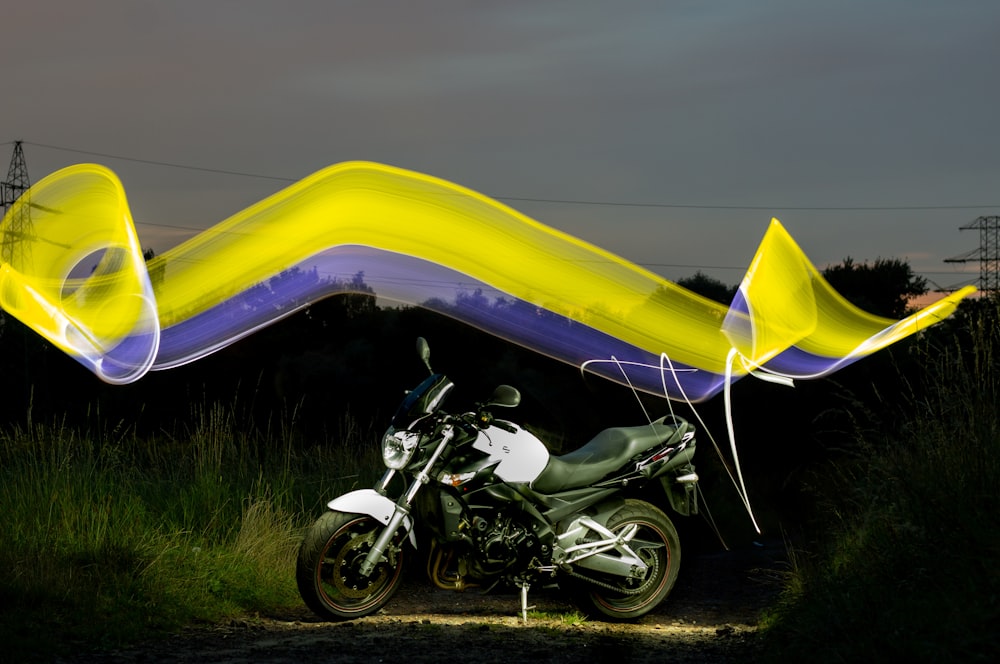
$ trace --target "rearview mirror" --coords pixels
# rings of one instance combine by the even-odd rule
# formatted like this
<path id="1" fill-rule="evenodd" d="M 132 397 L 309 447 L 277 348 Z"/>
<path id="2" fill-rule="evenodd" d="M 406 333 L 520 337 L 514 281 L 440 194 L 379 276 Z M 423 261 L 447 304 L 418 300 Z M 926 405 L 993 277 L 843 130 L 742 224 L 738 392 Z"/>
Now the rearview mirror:
<path id="1" fill-rule="evenodd" d="M 488 405 L 504 407 L 515 407 L 520 403 L 521 397 L 520 392 L 514 387 L 507 385 L 499 385 L 494 391 L 487 404 Z"/>
<path id="2" fill-rule="evenodd" d="M 416 347 L 418 355 L 427 368 L 430 373 L 434 374 L 429 361 L 430 355 L 429 343 L 422 337 L 418 337 L 416 341 Z"/>

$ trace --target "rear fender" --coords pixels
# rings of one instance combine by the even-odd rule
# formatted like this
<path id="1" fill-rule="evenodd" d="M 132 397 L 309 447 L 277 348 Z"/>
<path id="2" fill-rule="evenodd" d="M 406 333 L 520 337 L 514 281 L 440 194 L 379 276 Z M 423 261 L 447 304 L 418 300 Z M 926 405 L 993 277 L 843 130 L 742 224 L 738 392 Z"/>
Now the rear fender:
<path id="1" fill-rule="evenodd" d="M 345 513 L 356 513 L 370 516 L 386 526 L 398 508 L 392 500 L 372 489 L 361 489 L 340 496 L 331 501 L 327 505 L 329 509 Z M 403 525 L 414 548 L 418 548 L 410 517 L 406 514 L 403 518 Z"/>

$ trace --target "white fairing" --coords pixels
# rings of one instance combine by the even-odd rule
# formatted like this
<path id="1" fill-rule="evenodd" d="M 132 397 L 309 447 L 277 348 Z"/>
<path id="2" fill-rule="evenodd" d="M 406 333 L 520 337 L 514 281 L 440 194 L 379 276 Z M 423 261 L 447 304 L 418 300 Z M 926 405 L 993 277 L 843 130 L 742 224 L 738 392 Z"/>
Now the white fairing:
<path id="1" fill-rule="evenodd" d="M 348 513 L 359 513 L 371 516 L 385 525 L 388 524 L 396 509 L 396 505 L 388 498 L 371 489 L 360 489 L 340 496 L 329 502 L 328 507 L 332 510 Z M 408 519 L 405 527 L 409 528 Z"/>
<path id="2" fill-rule="evenodd" d="M 515 429 L 513 433 L 492 425 L 480 431 L 477 439 L 473 444 L 473 448 L 489 455 L 491 459 L 500 461 L 493 473 L 505 482 L 531 482 L 537 478 L 548 463 L 549 453 L 544 444 L 534 435 L 512 423 L 504 421 L 505 424 Z"/>
<path id="3" fill-rule="evenodd" d="M 332 510 L 347 513 L 365 514 L 387 525 L 397 509 L 396 505 L 393 501 L 371 489 L 359 489 L 340 496 L 329 502 L 327 506 Z M 416 536 L 412 528 L 412 522 L 409 516 L 404 516 L 403 525 L 408 534 L 412 545 L 417 548 Z"/>

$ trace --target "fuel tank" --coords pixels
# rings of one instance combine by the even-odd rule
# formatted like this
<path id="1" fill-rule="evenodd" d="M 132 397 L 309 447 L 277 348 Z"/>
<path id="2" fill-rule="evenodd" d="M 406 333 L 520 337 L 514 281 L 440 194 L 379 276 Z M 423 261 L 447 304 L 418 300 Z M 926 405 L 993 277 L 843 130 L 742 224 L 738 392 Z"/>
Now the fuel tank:
<path id="1" fill-rule="evenodd" d="M 548 462 L 549 454 L 545 444 L 535 436 L 514 423 L 503 421 L 504 425 L 514 431 L 508 431 L 492 424 L 479 432 L 473 448 L 486 454 L 493 460 L 500 460 L 495 469 L 494 475 L 507 482 L 531 482 L 538 477 Z"/>

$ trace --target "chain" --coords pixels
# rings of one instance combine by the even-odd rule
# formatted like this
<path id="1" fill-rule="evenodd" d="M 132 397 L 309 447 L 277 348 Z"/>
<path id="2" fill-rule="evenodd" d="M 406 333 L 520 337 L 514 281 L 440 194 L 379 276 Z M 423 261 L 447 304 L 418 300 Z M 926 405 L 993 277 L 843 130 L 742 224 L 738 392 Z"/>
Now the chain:
<path id="1" fill-rule="evenodd" d="M 628 589 L 582 575 L 572 570 L 567 571 L 569 575 L 605 589 L 614 591 L 623 595 L 632 596 L 640 594 L 646 590 L 648 586 L 657 578 L 658 566 L 658 556 L 653 556 L 653 564 L 649 565 L 651 573 L 647 576 L 647 580 L 639 588 L 633 589 Z"/>

